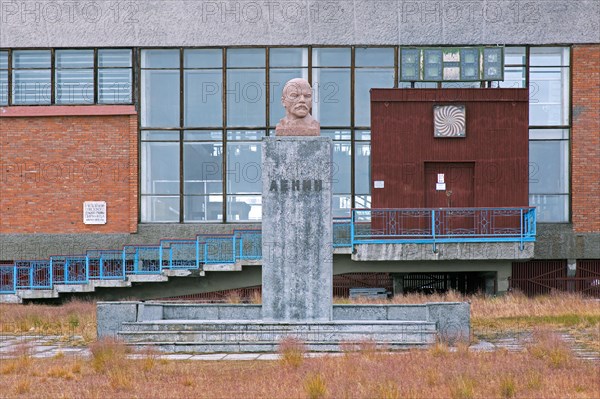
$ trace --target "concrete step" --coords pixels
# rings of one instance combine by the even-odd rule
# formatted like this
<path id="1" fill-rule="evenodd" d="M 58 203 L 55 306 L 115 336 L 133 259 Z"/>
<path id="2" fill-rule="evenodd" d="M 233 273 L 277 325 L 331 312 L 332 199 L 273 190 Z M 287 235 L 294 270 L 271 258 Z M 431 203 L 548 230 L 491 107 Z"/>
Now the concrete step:
<path id="1" fill-rule="evenodd" d="M 358 330 L 372 332 L 400 331 L 404 332 L 423 331 L 436 332 L 436 323 L 432 322 L 418 321 L 372 320 L 364 321 L 344 320 L 321 322 L 282 322 L 239 320 L 156 320 L 141 322 L 124 322 L 120 331 L 125 332 L 191 331 L 204 332 L 229 331 L 238 333 L 267 332 L 279 331 L 291 333 L 296 332 L 354 331 Z"/>
<path id="2" fill-rule="evenodd" d="M 128 344 L 141 347 L 150 346 L 162 351 L 173 352 L 272 352 L 277 350 L 278 343 L 287 338 L 295 338 L 305 343 L 309 351 L 340 351 L 349 343 L 372 342 L 381 347 L 394 349 L 426 346 L 435 343 L 438 335 L 435 323 L 418 321 L 366 321 L 286 322 L 238 320 L 159 320 L 143 322 L 129 322 L 123 323 L 117 335 Z"/>
<path id="3" fill-rule="evenodd" d="M 141 349 L 151 348 L 162 352 L 177 353 L 252 353 L 277 352 L 279 346 L 277 342 L 257 342 L 218 342 L 196 343 L 170 342 L 146 342 L 128 343 L 127 345 L 133 348 L 143 350 Z M 326 341 L 318 342 L 314 341 L 305 343 L 305 350 L 311 352 L 339 352 L 347 349 L 354 350 L 360 349 L 361 345 L 365 341 L 347 342 L 336 342 Z M 413 343 L 389 341 L 375 344 L 376 349 L 389 350 L 406 350 L 414 348 L 424 348 L 430 346 L 434 342 L 425 342 Z"/>
<path id="4" fill-rule="evenodd" d="M 338 342 L 357 342 L 369 340 L 377 342 L 399 342 L 411 344 L 434 343 L 437 335 L 435 331 L 428 330 L 402 331 L 380 331 L 376 332 L 358 329 L 351 331 L 323 331 L 291 332 L 283 330 L 267 331 L 245 331 L 241 332 L 233 331 L 159 331 L 149 332 L 123 331 L 118 334 L 127 343 L 148 342 L 169 342 L 205 344 L 215 342 L 235 343 L 244 342 L 268 342 L 277 343 L 288 337 L 294 337 L 304 342 L 317 342 L 321 341 Z"/>

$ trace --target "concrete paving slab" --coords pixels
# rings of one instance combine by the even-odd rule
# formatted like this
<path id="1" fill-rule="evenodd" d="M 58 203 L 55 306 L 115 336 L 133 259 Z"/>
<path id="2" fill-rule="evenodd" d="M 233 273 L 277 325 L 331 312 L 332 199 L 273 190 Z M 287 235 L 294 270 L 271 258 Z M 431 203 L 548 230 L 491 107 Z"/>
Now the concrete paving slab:
<path id="1" fill-rule="evenodd" d="M 195 355 L 190 358 L 190 360 L 203 360 L 207 361 L 222 360 L 227 355 L 225 354 L 206 354 L 204 355 Z"/>
<path id="2" fill-rule="evenodd" d="M 272 353 L 270 354 L 263 354 L 259 355 L 258 360 L 279 360 L 281 357 L 281 355 Z"/>
<path id="3" fill-rule="evenodd" d="M 162 355 L 158 356 L 159 359 L 172 360 L 187 360 L 191 358 L 193 356 L 190 354 L 168 354 L 166 355 Z"/>
<path id="4" fill-rule="evenodd" d="M 259 354 L 255 353 L 249 353 L 245 354 L 228 354 L 222 359 L 225 360 L 256 360 L 259 356 Z"/>

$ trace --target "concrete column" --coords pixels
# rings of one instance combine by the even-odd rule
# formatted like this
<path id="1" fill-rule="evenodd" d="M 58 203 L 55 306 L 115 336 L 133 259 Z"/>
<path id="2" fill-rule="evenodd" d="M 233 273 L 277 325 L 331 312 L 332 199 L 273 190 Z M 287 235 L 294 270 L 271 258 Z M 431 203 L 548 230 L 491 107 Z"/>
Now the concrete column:
<path id="1" fill-rule="evenodd" d="M 393 273 L 391 274 L 393 281 L 393 294 L 396 295 L 403 295 L 404 293 L 404 278 L 405 274 L 403 273 Z"/>
<path id="2" fill-rule="evenodd" d="M 332 221 L 331 206 L 332 146 L 331 139 L 323 137 L 294 137 L 270 137 L 263 139 L 262 150 L 263 211 L 262 218 L 263 261 L 262 270 L 262 315 L 264 320 L 285 321 L 327 321 L 332 319 Z"/>
<path id="3" fill-rule="evenodd" d="M 567 277 L 573 278 L 576 277 L 577 270 L 577 266 L 576 259 L 568 259 L 567 262 Z M 575 281 L 567 281 L 566 291 L 570 292 L 575 292 L 576 290 Z"/>

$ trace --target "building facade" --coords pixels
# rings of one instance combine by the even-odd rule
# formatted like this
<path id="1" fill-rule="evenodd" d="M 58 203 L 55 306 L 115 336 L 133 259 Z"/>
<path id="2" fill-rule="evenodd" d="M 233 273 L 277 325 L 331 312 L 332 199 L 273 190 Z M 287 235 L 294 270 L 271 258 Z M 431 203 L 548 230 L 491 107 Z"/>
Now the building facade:
<path id="1" fill-rule="evenodd" d="M 482 282 L 475 288 L 498 292 L 507 291 L 511 274 L 531 280 L 550 271 L 561 270 L 557 276 L 576 277 L 579 264 L 600 278 L 600 4 L 595 1 L 488 1 L 454 2 L 432 1 L 144 1 L 118 2 L 0 1 L 0 262 L 7 264 L 19 259 L 44 259 L 52 255 L 157 242 L 163 238 L 187 238 L 199 234 L 219 234 L 261 223 L 260 139 L 271 134 L 284 112 L 280 102 L 284 82 L 295 77 L 307 78 L 315 89 L 313 114 L 320 122 L 322 135 L 334 140 L 333 216 L 350 218 L 352 209 L 371 209 L 374 183 L 371 175 L 371 88 L 529 88 L 528 165 L 517 165 L 528 170 L 528 205 L 537 209 L 537 239 L 531 261 L 492 254 L 436 259 L 427 256 L 359 262 L 340 252 L 335 258 L 336 272 L 385 272 L 404 277 L 421 273 L 479 273 Z M 444 74 L 427 78 L 427 63 L 411 80 L 406 62 L 407 50 L 475 52 L 478 57 L 494 47 L 501 51 L 501 77 L 485 76 L 483 61 L 475 63 L 479 74 L 474 78 Z M 81 218 L 86 201 L 105 201 L 107 216 L 105 224 L 85 224 Z"/>

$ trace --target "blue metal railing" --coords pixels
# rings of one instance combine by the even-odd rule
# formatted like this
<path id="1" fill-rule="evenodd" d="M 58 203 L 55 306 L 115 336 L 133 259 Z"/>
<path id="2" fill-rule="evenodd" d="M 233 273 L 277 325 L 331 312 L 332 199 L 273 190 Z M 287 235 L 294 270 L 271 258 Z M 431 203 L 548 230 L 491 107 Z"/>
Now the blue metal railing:
<path id="1" fill-rule="evenodd" d="M 351 245 L 362 244 L 395 243 L 410 243 L 433 244 L 434 250 L 437 243 L 482 242 L 519 242 L 522 249 L 524 243 L 535 241 L 536 229 L 536 209 L 528 208 L 465 208 L 407 209 L 356 209 L 352 211 L 351 224 Z"/>
<path id="2" fill-rule="evenodd" d="M 92 280 L 126 279 L 127 275 L 159 274 L 166 269 L 199 269 L 203 264 L 226 263 L 235 263 L 241 260 L 258 260 L 262 258 L 262 234 L 260 230 L 234 230 L 232 234 L 199 235 L 194 239 L 163 239 L 156 245 L 125 245 L 122 250 L 88 250 L 85 255 L 63 255 L 51 256 L 49 260 L 20 260 L 11 265 L 0 265 L 0 294 L 14 294 L 17 289 L 51 289 L 56 284 L 85 284 Z M 519 242 L 522 249 L 525 242 L 535 241 L 536 229 L 536 208 L 440 208 L 436 209 L 354 209 L 349 218 L 335 218 L 333 225 L 333 248 L 352 247 L 359 244 L 398 243 L 416 243 L 433 244 L 434 251 L 436 243 L 459 242 Z"/>

